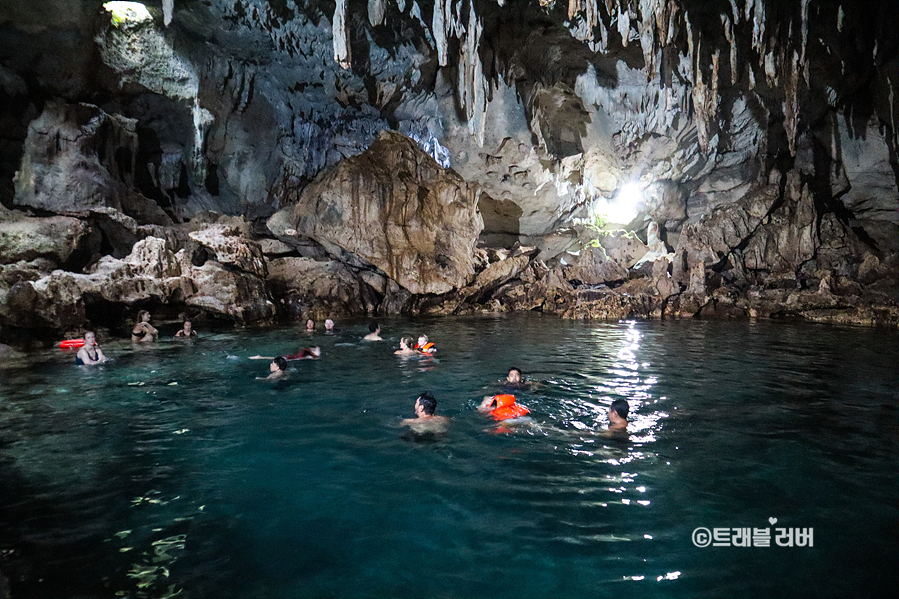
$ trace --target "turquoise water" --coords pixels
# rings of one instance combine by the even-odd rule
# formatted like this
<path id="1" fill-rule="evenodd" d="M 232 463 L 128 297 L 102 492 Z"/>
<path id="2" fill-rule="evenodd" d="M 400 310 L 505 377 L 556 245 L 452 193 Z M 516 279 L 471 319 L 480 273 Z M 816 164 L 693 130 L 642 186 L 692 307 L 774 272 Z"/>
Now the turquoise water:
<path id="1" fill-rule="evenodd" d="M 899 333 L 889 331 L 783 323 L 693 321 L 586 323 L 527 315 L 383 322 L 385 343 L 361 343 L 366 323 L 346 323 L 337 336 L 307 335 L 297 328 L 219 332 L 188 343 L 167 340 L 147 348 L 116 341 L 102 344 L 113 362 L 94 369 L 73 366 L 73 356 L 54 349 L 0 368 L 0 569 L 10 581 L 13 598 L 100 597 L 284 598 L 443 597 L 549 598 L 612 597 L 887 597 L 899 582 Z M 518 396 L 535 422 L 501 431 L 474 409 L 482 396 L 496 391 L 511 364 L 542 385 Z M 429 388 L 452 423 L 446 436 L 415 437 L 398 422 L 413 415 L 414 398 Z M 770 547 L 696 547 L 690 536 L 696 528 L 772 528 Z M 323 346 L 322 360 L 295 362 L 286 381 L 256 381 L 269 366 L 248 356 L 285 354 L 315 343 Z M 607 406 L 619 396 L 631 402 L 631 436 L 625 440 L 602 437 Z M 400 335 L 427 332 L 440 349 L 436 359 L 402 359 L 392 354 Z M 776 527 L 813 529 L 813 547 L 775 547 Z"/>

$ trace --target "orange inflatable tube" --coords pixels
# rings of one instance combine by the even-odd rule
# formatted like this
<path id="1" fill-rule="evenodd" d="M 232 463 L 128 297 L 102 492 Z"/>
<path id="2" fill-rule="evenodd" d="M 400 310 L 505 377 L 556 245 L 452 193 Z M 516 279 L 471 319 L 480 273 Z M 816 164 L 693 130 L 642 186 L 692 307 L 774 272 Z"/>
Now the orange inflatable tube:
<path id="1" fill-rule="evenodd" d="M 514 395 L 508 394 L 494 395 L 494 401 L 491 405 L 495 404 L 496 407 L 490 411 L 490 415 L 497 421 L 505 420 L 524 416 L 529 414 L 529 410 L 524 406 L 516 404 L 516 400 Z"/>
<path id="2" fill-rule="evenodd" d="M 79 348 L 84 346 L 85 342 L 83 338 L 79 339 L 74 339 L 64 340 L 59 343 L 59 349 L 72 349 Z"/>

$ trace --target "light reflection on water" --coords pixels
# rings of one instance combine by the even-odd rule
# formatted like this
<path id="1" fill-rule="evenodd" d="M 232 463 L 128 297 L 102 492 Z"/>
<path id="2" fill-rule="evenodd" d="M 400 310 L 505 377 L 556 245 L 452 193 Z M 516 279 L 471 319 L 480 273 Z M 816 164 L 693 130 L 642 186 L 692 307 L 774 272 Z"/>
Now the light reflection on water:
<path id="1" fill-rule="evenodd" d="M 337 337 L 309 336 L 292 329 L 222 333 L 186 344 L 169 341 L 140 349 L 123 342 L 103 344 L 115 362 L 93 370 L 75 367 L 55 351 L 35 356 L 36 364 L 8 364 L 0 373 L 0 565 L 22 597 L 114 596 L 277 597 L 463 596 L 467 597 L 770 596 L 811 578 L 804 590 L 821 597 L 892 587 L 897 543 L 897 404 L 896 333 L 770 323 L 641 322 L 575 323 L 527 315 L 507 317 L 383 322 L 385 344 L 360 343 L 365 324 L 348 325 Z M 795 526 L 815 526 L 815 548 L 696 548 L 689 539 L 695 527 L 762 526 L 773 515 Z M 511 429 L 499 428 L 474 411 L 483 395 L 497 393 L 508 366 L 520 366 L 535 388 L 517 394 L 534 421 Z M 397 425 L 423 389 L 432 389 L 453 426 L 443 438 L 414 439 Z M 296 363 L 289 380 L 256 382 L 268 364 L 247 357 L 292 352 L 314 340 L 325 350 L 321 361 Z M 399 336 L 427 332 L 440 348 L 436 358 L 404 359 L 391 354 Z M 627 440 L 605 437 L 608 406 L 619 397 L 628 400 L 632 416 Z M 814 586 L 847 559 L 864 564 L 858 575 Z M 848 533 L 841 524 L 849 513 L 856 527 Z"/>

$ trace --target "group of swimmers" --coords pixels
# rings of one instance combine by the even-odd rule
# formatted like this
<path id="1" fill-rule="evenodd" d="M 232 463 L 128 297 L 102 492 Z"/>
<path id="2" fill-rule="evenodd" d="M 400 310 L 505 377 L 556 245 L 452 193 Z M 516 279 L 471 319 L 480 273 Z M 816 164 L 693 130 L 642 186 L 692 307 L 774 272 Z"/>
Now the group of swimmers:
<path id="1" fill-rule="evenodd" d="M 523 380 L 522 371 L 516 367 L 510 367 L 504 382 L 504 393 L 484 397 L 477 410 L 487 414 L 499 423 L 512 424 L 529 415 L 528 408 L 518 403 L 512 391 L 529 389 L 533 383 Z M 450 420 L 445 417 L 436 415 L 437 399 L 427 390 L 417 397 L 414 404 L 415 418 L 404 419 L 401 423 L 418 433 L 438 433 L 446 431 Z M 286 375 L 289 361 L 321 358 L 321 349 L 318 345 L 301 349 L 297 354 L 282 356 L 251 356 L 250 359 L 262 359 L 271 360 L 268 376 L 256 378 L 260 380 L 279 379 Z M 403 356 L 430 356 L 437 352 L 436 345 L 423 334 L 413 343 L 413 337 L 405 336 L 400 339 L 398 349 L 393 353 Z M 75 359 L 77 365 L 93 365 L 105 362 L 106 358 L 98 344 L 93 330 L 84 334 L 84 344 L 79 350 Z M 627 433 L 629 406 L 626 400 L 618 399 L 613 402 L 608 410 L 609 426 L 609 433 Z M 142 343 L 158 339 L 158 330 L 150 324 L 151 314 L 146 310 L 140 310 L 131 333 L 132 341 Z M 190 320 L 185 320 L 180 330 L 175 334 L 174 338 L 194 338 L 198 336 Z M 369 333 L 363 337 L 363 341 L 382 341 L 380 324 L 373 322 L 369 326 Z M 334 334 L 334 321 L 330 317 L 324 321 L 326 334 Z M 315 320 L 307 319 L 305 327 L 307 332 L 315 332 Z"/>

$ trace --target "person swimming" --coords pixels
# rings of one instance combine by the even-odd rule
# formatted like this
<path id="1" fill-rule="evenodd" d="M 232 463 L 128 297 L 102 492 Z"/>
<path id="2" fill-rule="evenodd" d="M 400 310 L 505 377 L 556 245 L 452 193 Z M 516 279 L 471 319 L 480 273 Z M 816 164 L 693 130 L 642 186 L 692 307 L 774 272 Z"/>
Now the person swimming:
<path id="1" fill-rule="evenodd" d="M 305 326 L 305 330 L 310 333 L 315 331 L 315 321 L 312 319 L 307 319 Z"/>
<path id="2" fill-rule="evenodd" d="M 412 347 L 413 341 L 411 337 L 402 337 L 399 342 L 399 349 L 394 352 L 397 355 L 408 356 L 420 354 Z"/>
<path id="3" fill-rule="evenodd" d="M 510 394 L 500 394 L 493 396 L 485 396 L 478 408 L 479 411 L 489 414 L 494 420 L 499 421 L 510 420 L 523 417 L 529 414 L 529 409 L 523 405 L 517 404 L 515 396 Z"/>
<path id="4" fill-rule="evenodd" d="M 321 349 L 318 345 L 313 347 L 301 349 L 298 353 L 291 355 L 287 355 L 283 357 L 286 361 L 290 361 L 306 359 L 318 359 L 321 355 Z M 248 358 L 252 360 L 261 360 L 259 359 L 272 360 L 276 358 L 270 356 L 255 355 Z"/>
<path id="5" fill-rule="evenodd" d="M 446 432 L 450 421 L 447 417 L 435 415 L 437 405 L 437 401 L 431 392 L 425 391 L 416 400 L 414 406 L 416 417 L 402 420 L 401 425 L 408 426 L 416 433 L 442 433 Z"/>
<path id="6" fill-rule="evenodd" d="M 185 320 L 183 323 L 183 328 L 176 333 L 173 337 L 180 338 L 184 338 L 199 337 L 196 331 L 192 329 L 192 324 L 190 320 Z"/>
<path id="7" fill-rule="evenodd" d="M 84 344 L 79 350 L 76 355 L 75 361 L 76 365 L 93 365 L 100 364 L 106 361 L 106 358 L 96 341 L 94 332 L 89 331 L 84 334 Z"/>
<path id="8" fill-rule="evenodd" d="M 325 331 L 326 334 L 334 334 L 334 326 L 335 324 L 332 318 L 327 318 L 324 323 Z"/>
<path id="9" fill-rule="evenodd" d="M 506 379 L 503 384 L 503 388 L 509 390 L 528 390 L 531 386 L 530 382 L 523 380 L 522 375 L 522 371 L 518 368 L 513 366 L 509 368 Z"/>
<path id="10" fill-rule="evenodd" d="M 146 310 L 141 310 L 138 313 L 135 325 L 132 330 L 131 338 L 133 342 L 147 342 L 156 340 L 158 337 L 158 330 L 148 323 L 151 319 L 151 314 Z"/>
<path id="11" fill-rule="evenodd" d="M 434 343 L 428 341 L 427 335 L 420 335 L 416 344 L 413 349 L 425 354 L 431 354 L 436 353 L 437 349 Z"/>
<path id="12" fill-rule="evenodd" d="M 380 335 L 381 330 L 379 324 L 373 321 L 369 326 L 370 333 L 364 336 L 362 340 L 371 341 L 381 341 L 382 339 Z"/>
<path id="13" fill-rule="evenodd" d="M 608 431 L 626 431 L 628 426 L 628 421 L 627 417 L 629 413 L 629 405 L 627 401 L 623 399 L 616 399 L 611 405 L 607 413 L 608 414 L 609 422 Z"/>
<path id="14" fill-rule="evenodd" d="M 270 364 L 270 374 L 265 377 L 256 377 L 256 380 L 270 380 L 282 378 L 286 375 L 287 361 L 284 357 L 279 356 L 274 358 Z"/>

